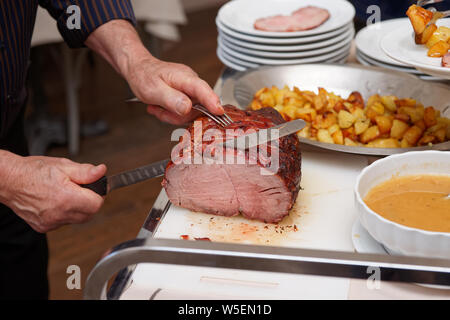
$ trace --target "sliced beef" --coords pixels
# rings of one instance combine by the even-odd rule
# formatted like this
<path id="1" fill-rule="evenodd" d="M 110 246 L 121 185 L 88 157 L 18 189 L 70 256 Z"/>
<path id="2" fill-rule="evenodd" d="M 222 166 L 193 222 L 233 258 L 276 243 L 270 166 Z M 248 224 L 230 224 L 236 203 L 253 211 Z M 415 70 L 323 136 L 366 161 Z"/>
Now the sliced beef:
<path id="1" fill-rule="evenodd" d="M 290 16 L 279 15 L 258 19 L 254 22 L 254 28 L 258 30 L 276 32 L 286 32 L 303 31 L 313 29 L 321 25 L 330 18 L 328 10 L 312 6 L 306 6 L 308 7 L 301 8 L 295 11 Z"/>
<path id="2" fill-rule="evenodd" d="M 450 52 L 447 53 L 447 54 L 442 57 L 442 66 L 448 68 L 450 68 Z"/>
<path id="3" fill-rule="evenodd" d="M 190 126 L 189 134 L 182 137 L 180 142 L 191 147 L 189 151 L 191 156 L 209 150 L 222 150 L 225 157 L 229 157 L 233 159 L 231 164 L 220 162 L 197 164 L 174 162 L 168 164 L 162 185 L 163 185 L 171 202 L 175 205 L 194 211 L 226 216 L 234 216 L 240 213 L 247 218 L 270 222 L 278 222 L 289 213 L 298 195 L 301 175 L 301 157 L 298 137 L 294 134 L 280 139 L 278 148 L 279 154 L 279 161 L 278 170 L 269 175 L 261 174 L 271 167 L 270 155 L 274 152 L 276 146 L 268 145 L 267 156 L 254 159 L 253 152 L 227 148 L 219 144 L 220 140 L 209 142 L 204 142 L 199 146 L 194 143 L 194 127 Z M 239 135 L 250 129 L 257 130 L 267 128 L 285 122 L 280 114 L 272 108 L 266 108 L 256 111 L 243 111 L 229 105 L 224 107 L 227 113 L 235 122 L 226 128 Z M 225 134 L 225 130 L 207 117 L 200 117 L 203 133 L 210 129 L 215 129 Z"/>

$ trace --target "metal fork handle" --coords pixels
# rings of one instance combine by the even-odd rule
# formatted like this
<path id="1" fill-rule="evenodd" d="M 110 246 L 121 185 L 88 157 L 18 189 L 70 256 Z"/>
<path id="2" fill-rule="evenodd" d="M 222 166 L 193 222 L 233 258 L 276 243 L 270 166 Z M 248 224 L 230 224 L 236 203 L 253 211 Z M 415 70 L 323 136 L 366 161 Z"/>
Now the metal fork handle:
<path id="1" fill-rule="evenodd" d="M 438 3 L 444 1 L 442 0 L 418 0 L 416 4 L 416 5 L 421 7 L 425 6 L 429 4 L 433 4 Z"/>

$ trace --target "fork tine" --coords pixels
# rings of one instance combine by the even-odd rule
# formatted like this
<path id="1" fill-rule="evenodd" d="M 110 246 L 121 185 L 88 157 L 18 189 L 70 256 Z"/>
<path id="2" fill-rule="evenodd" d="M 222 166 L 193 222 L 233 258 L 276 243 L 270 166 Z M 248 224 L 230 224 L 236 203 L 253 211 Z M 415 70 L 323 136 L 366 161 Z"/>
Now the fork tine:
<path id="1" fill-rule="evenodd" d="M 203 113 L 209 117 L 211 119 L 223 127 L 226 127 L 228 124 L 222 119 L 221 118 L 214 115 L 207 110 L 207 109 L 200 105 L 197 104 L 193 106 L 193 108 Z"/>
<path id="2" fill-rule="evenodd" d="M 234 122 L 231 118 L 231 117 L 227 115 L 229 114 L 224 113 L 223 116 L 228 120 L 228 124 L 232 124 Z"/>

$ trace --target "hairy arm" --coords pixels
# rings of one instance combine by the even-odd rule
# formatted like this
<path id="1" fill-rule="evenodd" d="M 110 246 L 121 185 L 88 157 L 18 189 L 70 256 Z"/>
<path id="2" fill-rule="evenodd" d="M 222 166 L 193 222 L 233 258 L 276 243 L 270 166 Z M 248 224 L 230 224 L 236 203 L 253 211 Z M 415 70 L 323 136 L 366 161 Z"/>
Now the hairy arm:
<path id="1" fill-rule="evenodd" d="M 134 93 L 140 100 L 149 105 L 148 111 L 162 120 L 177 124 L 185 122 L 193 115 L 191 108 L 193 103 L 199 102 L 205 106 L 214 113 L 220 114 L 224 112 L 219 99 L 207 83 L 199 78 L 193 70 L 185 65 L 165 62 L 153 57 L 143 45 L 135 29 L 127 20 L 112 20 L 97 28 L 87 39 L 85 44 L 98 53 L 112 65 L 116 71 L 126 79 Z"/>

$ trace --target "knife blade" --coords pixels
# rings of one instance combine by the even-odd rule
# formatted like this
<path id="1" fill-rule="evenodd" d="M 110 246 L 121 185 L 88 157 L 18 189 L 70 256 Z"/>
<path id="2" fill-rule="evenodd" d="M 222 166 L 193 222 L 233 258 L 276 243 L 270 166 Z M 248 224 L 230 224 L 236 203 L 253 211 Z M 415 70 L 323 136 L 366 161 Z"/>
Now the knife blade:
<path id="1" fill-rule="evenodd" d="M 113 190 L 131 185 L 163 175 L 166 167 L 170 160 L 169 158 L 161 161 L 154 163 L 128 171 L 123 172 L 112 176 L 105 176 L 93 183 L 81 185 L 81 187 L 89 189 L 102 196 L 106 195 Z M 267 129 L 260 130 L 231 139 L 224 141 L 223 146 L 231 148 L 235 148 L 243 150 L 257 146 L 277 139 L 296 132 L 302 129 L 306 124 L 304 121 L 299 119 L 281 124 Z"/>
<path id="2" fill-rule="evenodd" d="M 93 183 L 81 185 L 81 187 L 89 189 L 93 191 L 102 196 L 104 196 L 113 190 L 131 185 L 153 178 L 162 176 L 164 174 L 166 167 L 170 160 L 171 159 L 167 159 L 141 167 L 128 171 L 123 172 L 115 175 L 109 176 L 105 176 Z"/>
<path id="3" fill-rule="evenodd" d="M 231 139 L 224 141 L 223 144 L 225 147 L 241 149 L 242 150 L 249 149 L 265 143 L 273 141 L 285 136 L 289 135 L 301 130 L 306 126 L 306 122 L 301 119 L 291 121 L 287 122 L 269 128 L 263 129 Z"/>

